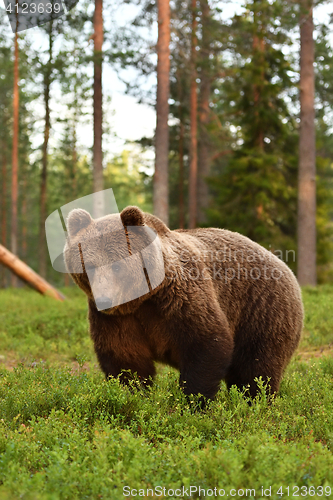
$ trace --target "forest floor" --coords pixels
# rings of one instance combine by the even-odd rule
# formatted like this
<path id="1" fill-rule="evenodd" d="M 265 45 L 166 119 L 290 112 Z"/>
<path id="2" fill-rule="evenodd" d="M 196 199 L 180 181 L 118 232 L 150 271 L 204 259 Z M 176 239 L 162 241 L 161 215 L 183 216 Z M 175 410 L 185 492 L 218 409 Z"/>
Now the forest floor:
<path id="1" fill-rule="evenodd" d="M 0 500 L 32 499 L 37 500 L 79 499 L 170 498 L 234 497 L 238 498 L 333 497 L 333 286 L 320 286 L 315 289 L 307 288 L 303 290 L 306 317 L 303 337 L 298 351 L 287 369 L 278 395 L 270 405 L 263 392 L 250 406 L 245 396 L 233 388 L 228 394 L 224 382 L 215 401 L 209 404 L 205 411 L 194 411 L 195 400 L 189 405 L 178 387 L 178 375 L 175 370 L 160 366 L 155 384 L 145 392 L 122 387 L 116 380 L 105 382 L 96 362 L 88 332 L 86 301 L 80 291 L 74 288 L 63 290 L 69 299 L 62 303 L 40 296 L 30 289 L 0 290 Z"/>

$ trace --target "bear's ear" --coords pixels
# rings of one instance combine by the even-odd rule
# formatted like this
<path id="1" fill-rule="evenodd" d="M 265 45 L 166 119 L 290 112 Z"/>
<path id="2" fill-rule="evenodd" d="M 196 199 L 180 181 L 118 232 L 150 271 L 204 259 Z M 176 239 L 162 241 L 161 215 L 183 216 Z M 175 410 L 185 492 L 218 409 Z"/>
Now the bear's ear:
<path id="1" fill-rule="evenodd" d="M 124 226 L 143 226 L 144 224 L 144 213 L 137 207 L 133 206 L 129 206 L 122 211 L 120 215 L 121 217 L 122 222 Z"/>
<path id="2" fill-rule="evenodd" d="M 83 229 L 86 229 L 91 224 L 93 220 L 88 212 L 82 209 L 73 209 L 69 214 L 67 220 L 67 224 L 69 235 L 70 237 L 74 237 L 77 233 Z"/>

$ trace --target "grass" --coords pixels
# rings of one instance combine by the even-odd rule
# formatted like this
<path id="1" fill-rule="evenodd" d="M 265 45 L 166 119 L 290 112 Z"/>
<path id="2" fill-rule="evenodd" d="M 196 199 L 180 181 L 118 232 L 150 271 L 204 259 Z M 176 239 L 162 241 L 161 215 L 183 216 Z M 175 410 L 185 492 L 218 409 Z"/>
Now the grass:
<path id="1" fill-rule="evenodd" d="M 63 291 L 69 299 L 63 302 L 58 302 L 51 298 L 42 296 L 30 289 L 16 289 L 0 290 L 0 355 L 4 355 L 8 363 L 19 360 L 27 362 L 31 362 L 37 359 L 46 359 L 51 362 L 67 362 L 84 356 L 90 361 L 95 359 L 91 342 L 89 336 L 89 329 L 87 319 L 87 305 L 83 293 L 77 288 L 71 287 Z"/>
<path id="2" fill-rule="evenodd" d="M 322 496 L 326 499 L 333 495 L 333 359 L 327 355 L 312 359 L 299 353 L 288 367 L 278 396 L 270 406 L 263 392 L 250 407 L 244 397 L 234 388 L 228 393 L 223 383 L 216 400 L 203 412 L 194 412 L 178 389 L 178 373 L 166 367 L 161 367 L 154 386 L 145 392 L 122 387 L 116 379 L 106 383 L 97 366 L 88 335 L 85 299 L 77 289 L 65 290 L 69 301 L 58 303 L 28 290 L 0 291 L 0 354 L 4 362 L 0 371 L 0 500 L 117 499 L 151 496 L 154 489 L 156 498 L 199 498 L 229 496 L 252 498 L 263 497 L 262 489 L 273 498 Z M 304 289 L 304 300 L 306 311 L 305 332 L 299 351 L 316 354 L 324 346 L 328 347 L 333 341 L 332 288 L 324 286 L 315 290 Z"/>
<path id="3" fill-rule="evenodd" d="M 300 347 L 318 348 L 320 346 L 333 345 L 333 286 L 327 285 L 322 285 L 316 288 L 308 287 L 304 288 L 303 293 L 303 301 L 306 314 L 305 318 L 304 333 L 303 340 Z"/>

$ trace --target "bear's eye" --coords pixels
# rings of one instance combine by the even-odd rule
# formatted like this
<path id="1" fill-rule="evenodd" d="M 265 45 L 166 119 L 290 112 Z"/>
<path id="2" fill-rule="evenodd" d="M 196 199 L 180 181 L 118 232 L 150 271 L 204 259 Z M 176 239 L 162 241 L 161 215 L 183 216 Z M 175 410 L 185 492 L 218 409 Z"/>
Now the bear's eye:
<path id="1" fill-rule="evenodd" d="M 112 268 L 113 272 L 118 273 L 120 273 L 122 271 L 122 267 L 123 267 L 120 263 L 116 263 L 112 265 Z"/>

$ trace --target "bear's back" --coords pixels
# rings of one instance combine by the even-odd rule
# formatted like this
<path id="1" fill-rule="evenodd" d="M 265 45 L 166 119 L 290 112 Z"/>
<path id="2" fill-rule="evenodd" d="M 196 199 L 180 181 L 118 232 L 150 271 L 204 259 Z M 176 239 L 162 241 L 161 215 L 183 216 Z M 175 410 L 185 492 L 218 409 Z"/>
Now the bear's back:
<path id="1" fill-rule="evenodd" d="M 223 229 L 211 228 L 198 228 L 191 230 L 177 230 L 172 232 L 179 234 L 184 238 L 188 236 L 192 246 L 196 242 L 197 249 L 203 256 L 206 270 L 210 273 L 221 307 L 225 313 L 231 326 L 238 328 L 245 329 L 248 323 L 253 329 L 270 331 L 273 327 L 272 323 L 279 316 L 291 324 L 295 322 L 301 324 L 303 317 L 303 308 L 300 288 L 296 279 L 290 268 L 274 254 L 250 239 L 238 233 Z M 271 314 L 273 311 L 278 314 Z"/>

